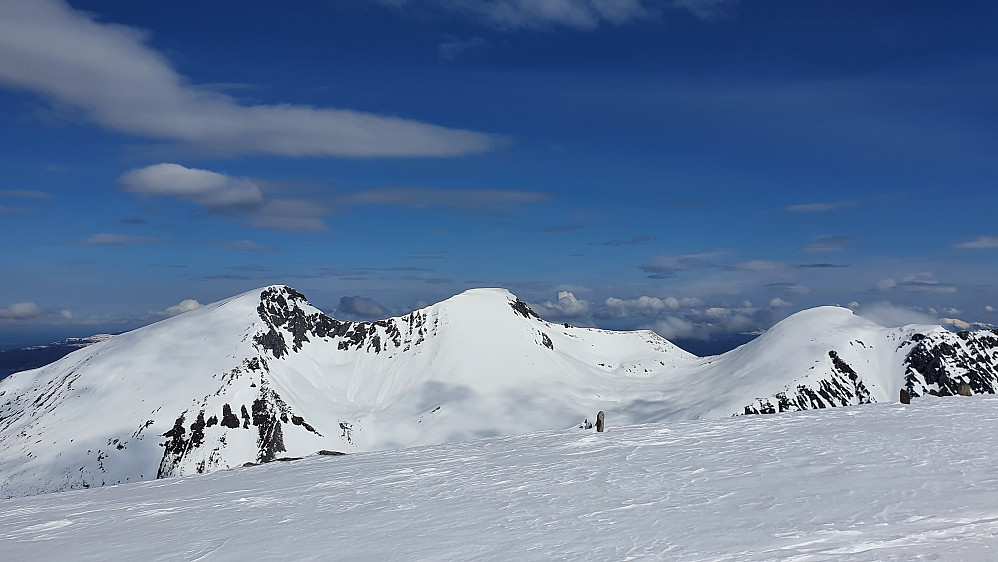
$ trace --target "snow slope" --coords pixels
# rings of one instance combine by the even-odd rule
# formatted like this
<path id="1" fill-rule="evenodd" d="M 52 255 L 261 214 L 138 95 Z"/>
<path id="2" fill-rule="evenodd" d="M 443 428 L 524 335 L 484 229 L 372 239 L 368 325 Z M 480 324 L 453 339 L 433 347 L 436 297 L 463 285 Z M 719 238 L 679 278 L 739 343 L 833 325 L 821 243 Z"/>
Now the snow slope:
<path id="1" fill-rule="evenodd" d="M 374 322 L 340 322 L 323 314 L 292 288 L 272 285 L 94 344 L 44 368 L 15 374 L 0 383 L 0 496 L 5 497 L 198 473 L 329 450 L 351 452 L 398 448 L 578 426 L 602 409 L 615 425 L 894 401 L 903 386 L 917 396 L 930 392 L 953 394 L 967 381 L 979 392 L 993 392 L 998 381 L 998 340 L 992 332 L 958 335 L 936 327 L 882 328 L 840 308 L 824 307 L 796 314 L 749 344 L 721 356 L 697 358 L 650 331 L 614 332 L 544 322 L 512 294 L 502 289 L 475 289 L 403 317 Z"/>
<path id="2" fill-rule="evenodd" d="M 260 559 L 331 560 L 619 560 L 642 559 L 695 560 L 995 560 L 998 554 L 998 400 L 993 396 L 927 398 L 908 404 L 875 404 L 843 409 L 610 428 L 608 433 L 558 431 L 339 457 L 315 456 L 298 461 L 235 469 L 205 475 L 0 501 L 0 550 L 6 559 L 143 560 L 237 560 Z"/>

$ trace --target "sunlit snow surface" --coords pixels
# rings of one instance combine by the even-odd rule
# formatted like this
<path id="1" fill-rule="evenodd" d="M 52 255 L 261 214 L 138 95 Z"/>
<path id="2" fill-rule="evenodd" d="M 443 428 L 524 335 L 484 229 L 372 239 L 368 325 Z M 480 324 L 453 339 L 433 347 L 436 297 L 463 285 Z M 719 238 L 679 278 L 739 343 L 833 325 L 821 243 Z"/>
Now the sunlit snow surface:
<path id="1" fill-rule="evenodd" d="M 228 470 L 206 475 L 0 501 L 0 556 L 4 559 L 173 559 L 514 560 L 663 558 L 680 560 L 849 559 L 894 559 L 993 560 L 998 558 L 998 397 L 921 398 L 910 405 L 884 404 L 774 415 L 621 427 L 599 434 L 580 430 L 538 433 L 402 450 L 322 457 Z"/>

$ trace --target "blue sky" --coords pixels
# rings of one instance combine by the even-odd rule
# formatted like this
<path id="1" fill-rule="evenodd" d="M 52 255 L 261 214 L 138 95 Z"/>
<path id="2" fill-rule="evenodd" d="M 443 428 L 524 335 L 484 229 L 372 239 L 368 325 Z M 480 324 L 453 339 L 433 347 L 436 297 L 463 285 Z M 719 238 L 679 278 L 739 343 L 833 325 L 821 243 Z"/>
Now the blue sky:
<path id="1" fill-rule="evenodd" d="M 0 278 L 0 341 L 130 329 L 201 304 L 274 282 L 294 285 L 321 308 L 346 318 L 402 313 L 476 286 L 506 286 L 549 318 L 610 328 L 651 328 L 674 339 L 709 339 L 764 328 L 795 310 L 825 304 L 849 305 L 885 324 L 953 318 L 998 324 L 998 193 L 998 42 L 993 38 L 998 9 L 994 2 L 893 2 L 726 0 L 313 0 L 280 6 L 268 3 L 11 0 L 0 5 L 0 225 L 4 273 Z"/>

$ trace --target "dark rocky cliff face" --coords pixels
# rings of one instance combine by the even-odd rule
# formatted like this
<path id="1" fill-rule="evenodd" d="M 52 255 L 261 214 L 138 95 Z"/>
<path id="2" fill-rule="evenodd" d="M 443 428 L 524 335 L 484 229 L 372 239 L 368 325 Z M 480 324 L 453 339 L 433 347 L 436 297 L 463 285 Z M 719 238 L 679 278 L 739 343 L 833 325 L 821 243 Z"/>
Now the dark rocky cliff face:
<path id="1" fill-rule="evenodd" d="M 981 330 L 972 332 L 965 331 L 957 333 L 917 334 L 912 338 L 915 344 L 905 361 L 905 389 L 914 397 L 929 395 L 949 396 L 959 394 L 960 385 L 967 384 L 974 394 L 994 394 L 998 388 L 998 330 Z"/>
<path id="2" fill-rule="evenodd" d="M 379 354 L 390 347 L 404 351 L 423 342 L 431 327 L 427 325 L 427 315 L 425 311 L 414 311 L 406 317 L 368 322 L 339 321 L 319 312 L 308 313 L 300 306 L 309 304 L 303 295 L 290 287 L 271 287 L 261 293 L 261 302 L 257 309 L 259 316 L 269 329 L 253 337 L 258 346 L 278 359 L 301 350 L 303 345 L 313 339 L 338 339 L 338 350 L 363 349 Z M 281 331 L 289 333 L 291 337 L 290 346 Z"/>
<path id="3" fill-rule="evenodd" d="M 897 349 L 911 347 L 904 361 L 904 388 L 912 398 L 929 395 L 938 396 L 954 396 L 959 394 L 962 386 L 967 384 L 972 394 L 995 394 L 998 390 L 998 330 L 981 330 L 955 333 L 941 332 L 913 335 L 910 341 L 902 342 Z M 831 361 L 829 376 L 816 382 L 799 385 L 794 389 L 778 393 L 771 397 L 759 398 L 744 408 L 744 414 L 764 414 L 861 404 L 875 401 L 853 368 L 840 358 L 836 351 L 830 350 L 827 355 Z M 900 392 L 900 388 L 891 390 L 891 395 L 896 401 Z"/>
<path id="4" fill-rule="evenodd" d="M 759 398 L 744 408 L 744 414 L 766 414 L 862 404 L 874 401 L 869 391 L 853 368 L 838 356 L 836 351 L 830 350 L 827 355 L 830 362 L 830 376 L 815 383 L 798 385 L 795 389 L 777 393 L 773 397 Z"/>

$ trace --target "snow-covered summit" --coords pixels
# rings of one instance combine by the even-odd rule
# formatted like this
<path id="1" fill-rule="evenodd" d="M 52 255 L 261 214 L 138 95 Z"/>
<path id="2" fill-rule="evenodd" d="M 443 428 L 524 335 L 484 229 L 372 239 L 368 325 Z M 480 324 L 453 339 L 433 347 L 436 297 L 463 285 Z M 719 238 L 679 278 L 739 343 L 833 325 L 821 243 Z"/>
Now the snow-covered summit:
<path id="1" fill-rule="evenodd" d="M 975 392 L 994 392 L 998 375 L 998 338 L 991 332 L 953 334 L 937 327 L 881 328 L 841 308 L 823 307 L 793 315 L 754 341 L 724 355 L 698 358 L 650 331 L 616 332 L 545 322 L 511 293 L 502 289 L 474 289 L 403 316 L 371 322 L 340 321 L 323 313 L 292 287 L 274 285 L 239 295 L 84 348 L 49 366 L 13 375 L 0 383 L 0 495 L 18 495 L 196 473 L 330 450 L 350 452 L 469 440 L 481 437 L 578 426 L 602 409 L 613 425 L 895 401 L 902 386 L 916 396 L 928 393 L 956 394 L 961 384 L 970 384 Z"/>

